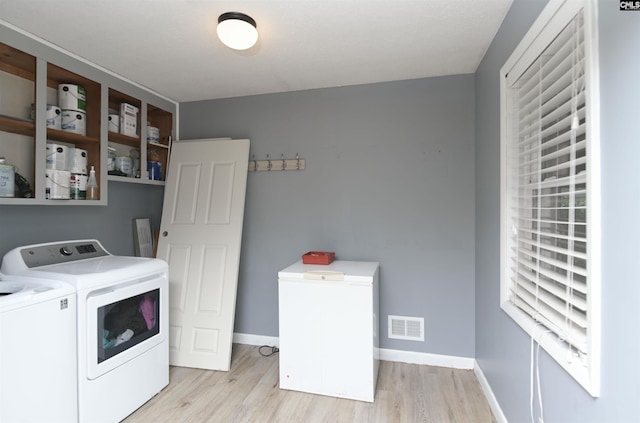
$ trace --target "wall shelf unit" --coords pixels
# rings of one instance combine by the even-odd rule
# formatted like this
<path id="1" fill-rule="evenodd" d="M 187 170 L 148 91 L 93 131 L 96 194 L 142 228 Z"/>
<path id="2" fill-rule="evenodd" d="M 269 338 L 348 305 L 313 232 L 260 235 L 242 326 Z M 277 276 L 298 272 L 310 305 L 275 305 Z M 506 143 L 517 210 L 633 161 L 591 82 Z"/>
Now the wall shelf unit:
<path id="1" fill-rule="evenodd" d="M 0 96 L 3 100 L 0 104 L 0 157 L 5 157 L 8 163 L 17 167 L 17 171 L 31 183 L 32 187 L 35 180 L 35 163 L 33 155 L 36 150 L 36 125 L 30 118 L 30 105 L 35 102 L 36 90 L 37 60 L 35 56 L 19 49 L 0 42 Z M 18 203 L 25 204 L 33 204 L 35 200 L 31 198 L 19 199 Z M 13 201 L 15 199 L 0 199 L 0 202 Z M 19 156 L 14 155 L 16 151 L 20 152 Z"/>
<path id="2" fill-rule="evenodd" d="M 108 181 L 163 186 L 170 155 L 171 143 L 175 138 L 177 103 L 153 93 L 138 85 L 99 68 L 41 40 L 0 23 L 0 96 L 3 100 L 0 104 L 0 156 L 16 167 L 16 171 L 28 181 L 34 194 L 29 198 L 0 198 L 0 205 L 107 205 Z M 55 200 L 47 198 L 48 173 L 46 151 L 48 142 L 87 151 L 87 172 L 93 165 L 101 194 L 98 200 Z M 86 132 L 56 129 L 47 123 L 47 105 L 58 106 L 58 89 L 60 84 L 72 84 L 83 88 L 86 96 L 84 115 Z M 109 131 L 109 117 L 115 109 L 119 113 L 121 103 L 128 103 L 138 108 L 135 136 Z M 119 155 L 139 154 L 139 176 L 123 177 L 109 174 L 108 147 L 114 147 Z M 161 170 L 159 180 L 150 179 L 147 174 L 147 156 L 151 156 Z M 153 139 L 149 139 L 147 124 L 153 128 Z"/>

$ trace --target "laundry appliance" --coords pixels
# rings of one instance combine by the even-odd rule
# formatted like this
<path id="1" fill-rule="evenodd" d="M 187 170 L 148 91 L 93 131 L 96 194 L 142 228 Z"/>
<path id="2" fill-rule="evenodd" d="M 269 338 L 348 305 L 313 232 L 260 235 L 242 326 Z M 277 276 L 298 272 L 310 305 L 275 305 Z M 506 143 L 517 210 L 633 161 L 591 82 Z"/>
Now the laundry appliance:
<path id="1" fill-rule="evenodd" d="M 38 280 L 30 277 L 20 278 L 9 277 L 0 273 L 0 422 L 42 423 L 68 423 L 77 421 L 76 312 L 76 298 L 75 289 L 66 283 L 50 280 Z"/>
<path id="2" fill-rule="evenodd" d="M 111 255 L 97 240 L 88 239 L 31 245 L 10 250 L 4 257 L 1 270 L 4 274 L 67 282 L 74 287 L 77 295 L 77 339 L 78 421 L 96 423 L 102 422 L 113 423 L 122 420 L 168 385 L 169 376 L 168 325 L 168 265 L 160 259 Z"/>

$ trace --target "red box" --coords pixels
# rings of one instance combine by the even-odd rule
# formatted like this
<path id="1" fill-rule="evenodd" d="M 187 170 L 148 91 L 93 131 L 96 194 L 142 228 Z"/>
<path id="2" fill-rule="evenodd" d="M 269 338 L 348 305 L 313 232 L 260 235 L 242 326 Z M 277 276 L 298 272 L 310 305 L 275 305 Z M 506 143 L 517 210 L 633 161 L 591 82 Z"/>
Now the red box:
<path id="1" fill-rule="evenodd" d="M 327 265 L 334 261 L 335 257 L 335 252 L 310 251 L 303 255 L 302 254 L 302 258 L 303 264 L 316 264 Z"/>

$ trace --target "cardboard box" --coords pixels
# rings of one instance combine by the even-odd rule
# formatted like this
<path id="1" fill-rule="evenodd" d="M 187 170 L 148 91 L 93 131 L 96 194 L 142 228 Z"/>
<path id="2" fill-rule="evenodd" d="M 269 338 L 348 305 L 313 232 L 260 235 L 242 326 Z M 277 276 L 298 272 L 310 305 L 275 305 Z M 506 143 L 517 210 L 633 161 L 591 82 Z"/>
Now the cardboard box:
<path id="1" fill-rule="evenodd" d="M 139 109 L 131 104 L 125 103 L 121 103 L 120 108 L 120 133 L 128 136 L 137 137 L 137 129 L 138 115 Z"/>

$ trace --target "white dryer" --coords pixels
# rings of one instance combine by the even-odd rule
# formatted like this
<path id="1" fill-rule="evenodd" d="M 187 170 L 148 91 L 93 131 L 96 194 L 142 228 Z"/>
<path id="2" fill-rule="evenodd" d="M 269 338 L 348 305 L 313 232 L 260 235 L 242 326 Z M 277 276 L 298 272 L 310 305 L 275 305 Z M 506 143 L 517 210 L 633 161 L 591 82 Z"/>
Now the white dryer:
<path id="1" fill-rule="evenodd" d="M 97 240 L 76 240 L 25 246 L 9 251 L 4 257 L 0 271 L 4 273 L 66 282 L 75 288 L 77 297 L 78 418 L 81 423 L 114 423 L 122 420 L 164 388 L 169 383 L 168 310 L 168 264 L 162 260 L 149 258 L 110 255 Z"/>
<path id="2" fill-rule="evenodd" d="M 77 422 L 76 295 L 73 286 L 58 281 L 8 277 L 0 274 L 0 422 L 19 422 L 28 423 L 57 422 L 62 423 Z"/>

